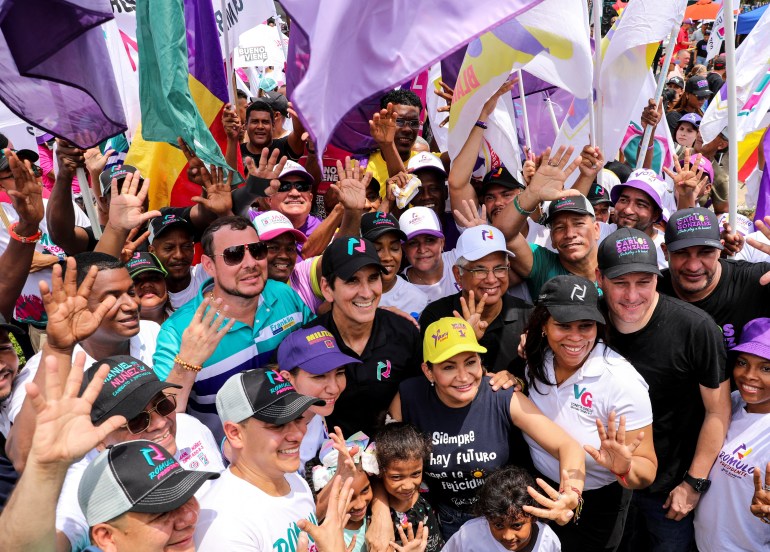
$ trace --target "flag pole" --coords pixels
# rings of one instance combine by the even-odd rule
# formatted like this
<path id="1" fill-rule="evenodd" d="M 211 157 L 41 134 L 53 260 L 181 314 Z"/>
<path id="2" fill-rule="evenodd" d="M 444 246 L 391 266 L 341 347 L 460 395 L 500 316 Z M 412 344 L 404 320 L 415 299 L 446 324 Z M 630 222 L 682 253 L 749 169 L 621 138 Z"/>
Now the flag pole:
<path id="1" fill-rule="evenodd" d="M 726 76 L 728 107 L 728 122 L 727 126 L 729 147 L 731 151 L 728 159 L 729 179 L 728 192 L 729 214 L 729 224 L 735 232 L 737 221 L 738 156 L 737 151 L 738 146 L 737 133 L 737 104 L 735 66 L 735 21 L 732 0 L 724 0 L 722 7 L 723 11 L 725 36 L 724 40 L 726 59 Z"/>
<path id="2" fill-rule="evenodd" d="M 601 110 L 602 102 L 602 96 L 599 84 L 599 80 L 601 72 L 601 43 L 602 39 L 601 26 L 602 0 L 593 0 L 593 8 L 592 13 L 594 32 L 594 76 L 593 80 L 595 97 L 594 101 L 590 102 L 590 106 L 589 119 L 593 119 L 593 123 L 591 126 L 591 145 L 595 147 L 602 147 L 599 139 L 602 129 L 602 114 Z"/>
<path id="3" fill-rule="evenodd" d="M 547 103 L 549 113 L 552 124 L 556 135 L 558 136 L 559 132 L 559 127 L 556 116 L 554 111 L 552 99 L 551 101 L 550 96 L 547 91 L 545 99 Z"/>
<path id="4" fill-rule="evenodd" d="M 521 69 L 517 70 L 519 94 L 522 107 L 522 117 L 525 142 L 528 152 L 531 151 L 531 139 L 528 121 L 528 115 L 524 90 L 523 77 Z"/>
<path id="5" fill-rule="evenodd" d="M 76 173 L 82 196 L 87 215 L 91 223 L 91 227 L 95 238 L 100 239 L 102 232 L 94 202 L 94 198 L 84 168 L 78 166 Z"/>
<path id="6" fill-rule="evenodd" d="M 656 107 L 661 99 L 666 79 L 668 67 L 671 61 L 678 31 L 679 25 L 675 25 L 670 32 L 667 50 L 664 59 L 662 69 L 659 74 L 654 99 Z M 654 129 L 652 125 L 647 125 L 640 146 L 636 167 L 638 169 L 642 168 L 646 157 L 647 149 L 651 141 Z"/>
<path id="7" fill-rule="evenodd" d="M 229 103 L 234 106 L 236 105 L 236 95 L 234 90 L 233 75 L 233 69 L 231 56 L 232 54 L 232 48 L 230 41 L 229 31 L 227 21 L 227 17 L 226 0 L 220 0 L 220 7 L 222 15 L 224 31 L 223 30 L 224 37 L 225 53 L 226 73 L 228 96 Z"/>

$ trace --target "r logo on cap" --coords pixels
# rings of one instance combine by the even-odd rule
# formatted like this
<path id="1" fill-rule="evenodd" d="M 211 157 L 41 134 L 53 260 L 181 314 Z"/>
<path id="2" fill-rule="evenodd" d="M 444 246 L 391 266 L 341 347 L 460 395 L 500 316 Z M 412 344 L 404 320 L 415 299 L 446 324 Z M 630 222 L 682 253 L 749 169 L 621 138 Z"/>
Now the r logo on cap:
<path id="1" fill-rule="evenodd" d="M 362 253 L 366 253 L 366 246 L 362 239 L 353 238 L 349 238 L 348 243 L 348 255 L 352 256 L 354 251 Z"/>
<path id="2" fill-rule="evenodd" d="M 157 460 L 161 461 L 166 460 L 164 456 L 154 445 L 149 445 L 148 448 L 144 448 L 140 451 L 143 455 L 149 466 L 155 466 L 153 460 Z M 154 453 L 154 456 L 151 455 Z"/>
<path id="3" fill-rule="evenodd" d="M 487 239 L 491 240 L 495 239 L 494 238 L 492 231 L 483 230 L 481 234 L 483 242 L 484 241 L 488 240 Z"/>
<path id="4" fill-rule="evenodd" d="M 587 287 L 585 285 L 575 284 L 571 294 L 571 300 L 575 300 L 576 298 L 582 302 L 584 299 L 587 291 Z"/>

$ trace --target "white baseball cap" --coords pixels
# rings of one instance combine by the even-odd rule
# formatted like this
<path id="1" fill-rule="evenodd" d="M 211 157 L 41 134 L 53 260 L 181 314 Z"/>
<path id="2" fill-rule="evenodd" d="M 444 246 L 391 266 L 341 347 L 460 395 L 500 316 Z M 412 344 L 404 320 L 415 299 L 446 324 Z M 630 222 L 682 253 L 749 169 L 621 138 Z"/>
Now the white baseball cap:
<path id="1" fill-rule="evenodd" d="M 507 249 L 506 241 L 502 231 L 495 227 L 488 225 L 479 225 L 464 230 L 457 241 L 456 251 L 458 258 L 461 257 L 469 261 L 476 261 L 490 254 L 498 252 L 505 253 L 513 258 L 515 255 Z"/>
<path id="2" fill-rule="evenodd" d="M 298 174 L 305 180 L 312 185 L 314 183 L 314 179 L 301 164 L 291 160 L 287 160 L 279 176 L 279 180 L 291 174 Z"/>
<path id="3" fill-rule="evenodd" d="M 443 238 L 440 221 L 434 211 L 429 208 L 420 206 L 408 209 L 403 213 L 399 219 L 399 226 L 402 232 L 406 233 L 407 241 L 418 235 L 425 234 Z"/>
<path id="4" fill-rule="evenodd" d="M 445 178 L 446 172 L 443 165 L 438 157 L 431 153 L 427 152 L 420 152 L 409 159 L 407 166 L 407 170 L 409 173 L 413 173 L 418 170 L 427 169 L 435 170 L 441 173 Z"/>
<path id="5" fill-rule="evenodd" d="M 284 215 L 277 211 L 272 210 L 261 213 L 253 219 L 253 224 L 257 231 L 260 241 L 268 241 L 273 239 L 284 233 L 291 233 L 295 238 L 297 242 L 302 243 L 306 242 L 307 238 L 302 232 L 294 228 L 289 219 Z"/>

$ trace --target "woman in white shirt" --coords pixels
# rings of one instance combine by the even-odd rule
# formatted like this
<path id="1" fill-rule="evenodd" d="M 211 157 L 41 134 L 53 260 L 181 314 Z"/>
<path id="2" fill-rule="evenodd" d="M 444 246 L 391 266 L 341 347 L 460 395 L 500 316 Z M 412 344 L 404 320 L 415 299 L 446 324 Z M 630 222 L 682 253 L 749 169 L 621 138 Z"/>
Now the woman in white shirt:
<path id="1" fill-rule="evenodd" d="M 754 493 L 754 473 L 770 463 L 770 318 L 757 318 L 744 325 L 739 344 L 729 351 L 734 360 L 733 378 L 738 389 L 732 393 L 732 415 L 725 442 L 709 474 L 710 486 L 701 496 L 695 512 L 694 522 L 696 543 L 700 552 L 733 551 L 754 551 L 770 549 L 770 516 L 753 516 L 749 507 Z M 763 490 L 770 490 L 766 485 Z"/>
<path id="2" fill-rule="evenodd" d="M 583 495 L 584 503 L 580 523 L 552 527 L 561 541 L 563 551 L 614 551 L 620 543 L 632 490 L 649 486 L 655 478 L 657 466 L 652 437 L 652 412 L 646 382 L 626 360 L 596 337 L 604 331 L 604 318 L 598 309 L 598 292 L 593 283 L 580 277 L 569 275 L 552 278 L 543 287 L 527 328 L 526 356 L 530 399 L 548 417 L 584 446 L 586 452 L 586 481 Z M 558 467 L 536 442 L 526 436 L 535 467 L 547 480 L 558 481 Z"/>

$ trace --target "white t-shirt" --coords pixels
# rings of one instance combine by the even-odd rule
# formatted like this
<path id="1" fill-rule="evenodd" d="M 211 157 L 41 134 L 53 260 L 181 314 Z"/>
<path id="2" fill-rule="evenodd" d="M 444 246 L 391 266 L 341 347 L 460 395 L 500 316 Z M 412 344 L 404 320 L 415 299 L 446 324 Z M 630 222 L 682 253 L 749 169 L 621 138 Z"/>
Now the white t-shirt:
<path id="1" fill-rule="evenodd" d="M 176 413 L 176 440 L 178 449 L 174 456 L 183 468 L 190 470 L 222 472 L 225 468 L 220 453 L 210 430 L 194 417 L 181 413 Z M 56 516 L 56 529 L 64 533 L 70 541 L 73 552 L 78 552 L 89 546 L 89 527 L 78 501 L 78 488 L 85 469 L 98 455 L 98 451 L 94 448 L 82 460 L 69 467 L 57 505 Z M 195 496 L 199 498 L 203 496 L 212 482 L 209 480 L 201 486 Z"/>
<path id="2" fill-rule="evenodd" d="M 383 293 L 380 300 L 379 307 L 394 307 L 413 316 L 417 320 L 420 314 L 428 304 L 428 296 L 416 286 L 400 277 L 396 277 L 396 282 L 393 288 L 387 292 Z"/>
<path id="3" fill-rule="evenodd" d="M 456 250 L 442 252 L 443 270 L 442 278 L 437 283 L 428 285 L 419 284 L 415 282 L 410 282 L 428 297 L 428 304 L 447 296 L 456 294 L 461 291 L 461 287 L 456 281 L 452 269 L 457 258 Z M 410 265 L 403 273 L 408 282 L 409 280 L 409 273 Z"/>
<path id="4" fill-rule="evenodd" d="M 307 430 L 300 444 L 300 466 L 298 473 L 304 476 L 305 470 L 305 464 L 317 456 L 325 440 L 329 438 L 327 430 L 322 416 L 315 414 L 307 426 Z"/>
<path id="5" fill-rule="evenodd" d="M 33 273 L 29 273 L 19 298 L 16 303 L 14 318 L 24 322 L 36 321 L 42 323 L 46 320 L 44 307 L 39 289 L 39 282 L 44 281 L 51 285 L 52 268 L 48 267 Z M 35 246 L 35 250 L 40 253 L 56 255 L 60 260 L 66 259 L 66 255 L 62 249 L 51 241 L 48 231 L 46 217 L 44 217 L 39 225 L 42 236 Z M 77 204 L 73 202 L 75 217 L 75 226 L 90 227 L 90 221 Z M 4 224 L 0 224 L 0 254 L 4 253 L 10 241 L 10 235 Z M 2 202 L 1 206 L 11 223 L 18 222 L 18 216 L 11 204 Z M 43 199 L 44 210 L 48 207 L 48 199 Z"/>
<path id="6" fill-rule="evenodd" d="M 668 268 L 668 264 L 661 246 L 665 241 L 665 234 L 656 228 L 654 228 L 656 234 L 651 238 L 656 247 L 658 267 L 661 270 Z M 600 244 L 605 238 L 618 229 L 617 224 L 608 224 L 600 222 L 600 238 L 598 242 Z"/>
<path id="7" fill-rule="evenodd" d="M 770 460 L 770 414 L 748 414 L 739 392 L 735 390 L 732 394 L 732 415 L 725 442 L 709 474 L 711 485 L 708 491 L 702 495 L 695 511 L 694 521 L 696 542 L 700 552 L 742 551 L 751 552 L 770 549 L 770 526 L 752 515 L 749 509 L 754 491 L 753 474 L 756 465 L 763 470 Z M 741 439 L 741 434 L 760 421 L 764 421 L 764 430 L 757 435 L 755 426 L 754 437 L 747 433 L 745 443 Z"/>
<path id="8" fill-rule="evenodd" d="M 209 491 L 199 500 L 201 509 L 195 535 L 196 551 L 201 552 L 222 552 L 288 551 L 295 550 L 299 529 L 296 522 L 303 518 L 317 524 L 314 499 L 309 487 L 302 477 L 295 473 L 289 473 L 284 476 L 290 487 L 289 494 L 278 497 L 270 496 L 257 487 L 233 474 L 229 467 L 218 480 L 213 481 Z"/>
<path id="9" fill-rule="evenodd" d="M 652 424 L 652 412 L 647 383 L 625 358 L 599 342 L 589 355 L 582 367 L 559 386 L 550 386 L 539 382 L 530 388 L 530 398 L 543 414 L 563 429 L 581 445 L 590 445 L 599 450 L 601 444 L 596 425 L 597 417 L 606 425 L 611 411 L 616 411 L 618 421 L 621 415 L 626 415 L 626 430 L 636 430 Z M 560 481 L 559 461 L 542 448 L 531 438 L 525 434 L 535 467 L 553 481 Z M 610 471 L 598 465 L 590 455 L 586 454 L 586 473 L 585 490 L 593 490 L 615 482 L 616 478 Z M 552 352 L 548 350 L 544 358 L 544 367 L 549 381 L 555 381 Z"/>
<path id="10" fill-rule="evenodd" d="M 452 536 L 443 548 L 441 552 L 503 552 L 507 550 L 492 536 L 487 519 L 483 517 L 478 517 L 464 523 L 457 533 Z M 540 521 L 534 523 L 538 529 L 538 535 L 531 552 L 561 552 L 561 545 L 559 539 L 552 529 Z"/>
<path id="11" fill-rule="evenodd" d="M 190 267 L 191 281 L 187 288 L 178 292 L 169 292 L 169 297 L 171 304 L 174 309 L 177 309 L 194 298 L 197 294 L 203 282 L 210 278 L 209 274 L 205 270 L 201 264 Z"/>
<path id="12" fill-rule="evenodd" d="M 733 257 L 736 260 L 743 260 L 754 263 L 763 262 L 770 262 L 770 255 L 750 245 L 746 242 L 743 247 L 742 250 Z M 746 235 L 746 241 L 750 238 L 765 244 L 770 245 L 770 240 L 764 236 L 761 231 L 756 231 Z"/>
<path id="13" fill-rule="evenodd" d="M 25 383 L 32 382 L 37 372 L 42 355 L 42 350 L 30 358 L 14 382 L 12 394 L 6 401 L 7 407 L 0 411 L 0 429 L 12 423 L 21 409 L 26 396 Z M 160 327 L 157 323 L 145 320 L 140 320 L 140 332 L 130 339 L 130 356 L 142 361 L 149 366 L 152 366 L 152 357 L 155 351 L 156 342 Z M 85 353 L 84 371 L 88 369 L 96 360 L 86 353 L 79 343 L 74 346 L 72 357 L 73 361 L 79 352 Z"/>

